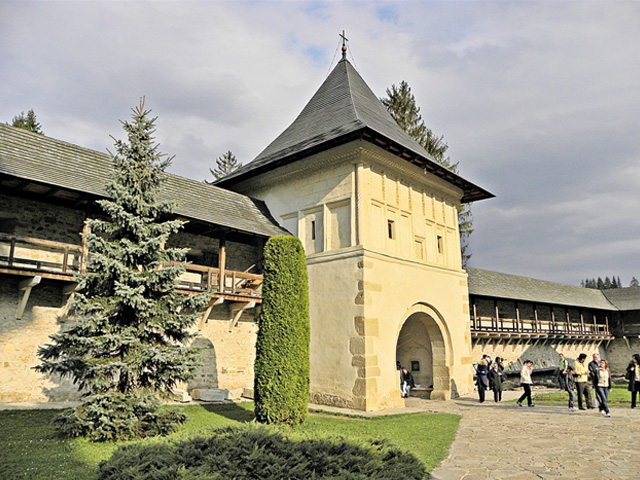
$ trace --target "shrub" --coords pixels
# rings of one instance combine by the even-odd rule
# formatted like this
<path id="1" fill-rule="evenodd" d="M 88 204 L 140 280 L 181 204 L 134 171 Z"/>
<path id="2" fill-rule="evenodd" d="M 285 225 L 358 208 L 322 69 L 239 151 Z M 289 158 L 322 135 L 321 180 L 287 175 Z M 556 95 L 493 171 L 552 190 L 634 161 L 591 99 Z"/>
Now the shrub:
<path id="1" fill-rule="evenodd" d="M 200 437 L 184 441 L 147 444 L 130 444 L 119 448 L 108 461 L 100 463 L 97 480 L 184 480 L 198 478 L 210 480 L 235 479 L 303 479 L 312 478 L 318 480 L 333 479 L 356 480 L 375 479 L 379 480 L 422 479 L 426 476 L 426 468 L 414 455 L 399 450 L 384 442 L 363 442 L 357 443 L 337 438 L 321 439 L 290 438 L 272 427 L 251 424 L 241 427 L 229 427 L 217 430 L 212 437 Z"/>
<path id="2" fill-rule="evenodd" d="M 298 238 L 290 236 L 280 236 L 269 239 L 265 246 L 264 257 L 264 278 L 262 310 L 258 320 L 259 328 L 256 347 L 255 376 L 254 386 L 256 419 L 263 423 L 277 423 L 300 424 L 306 419 L 309 395 L 309 308 L 307 271 L 304 250 Z"/>
<path id="3" fill-rule="evenodd" d="M 139 397 L 117 393 L 109 393 L 102 395 L 94 395 L 87 398 L 84 403 L 75 409 L 55 417 L 53 421 L 54 425 L 62 435 L 70 437 L 85 436 L 94 441 L 111 441 L 159 435 L 166 435 L 174 430 L 179 423 L 183 423 L 186 419 L 185 415 L 179 412 L 170 410 L 157 410 L 158 404 L 153 395 Z"/>

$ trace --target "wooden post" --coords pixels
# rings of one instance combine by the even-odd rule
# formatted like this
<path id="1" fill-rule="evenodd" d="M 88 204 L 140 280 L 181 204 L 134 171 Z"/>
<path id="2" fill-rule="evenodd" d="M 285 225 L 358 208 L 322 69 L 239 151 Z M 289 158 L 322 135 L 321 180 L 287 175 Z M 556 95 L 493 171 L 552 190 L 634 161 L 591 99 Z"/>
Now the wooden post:
<path id="1" fill-rule="evenodd" d="M 534 315 L 534 322 L 536 330 L 537 331 L 541 331 L 542 329 L 541 325 L 539 322 L 537 307 L 537 304 L 534 303 L 533 305 Z"/>
<path id="2" fill-rule="evenodd" d="M 82 234 L 82 246 L 81 253 L 80 272 L 82 273 L 86 272 L 87 267 L 88 263 L 88 244 L 86 238 L 87 234 L 91 233 L 91 229 L 88 222 L 92 219 L 86 217 L 84 224 Z"/>
<path id="3" fill-rule="evenodd" d="M 16 239 L 17 238 L 13 237 L 11 239 L 9 255 L 8 265 L 10 268 L 13 264 L 15 253 L 15 247 Z"/>
<path id="4" fill-rule="evenodd" d="M 569 312 L 567 308 L 565 308 L 565 319 L 567 328 L 567 332 L 571 331 L 571 327 L 570 322 Z"/>
<path id="5" fill-rule="evenodd" d="M 580 320 L 580 324 L 581 334 L 585 334 L 586 332 L 585 333 L 584 319 L 583 314 L 581 310 L 579 310 Z"/>
<path id="6" fill-rule="evenodd" d="M 593 315 L 594 332 L 594 333 L 598 333 L 598 329 L 596 317 L 595 312 Z"/>
<path id="7" fill-rule="evenodd" d="M 221 239 L 220 237 L 219 242 L 219 291 L 224 293 L 225 289 L 225 280 L 226 258 L 226 236 L 223 232 Z"/>
<path id="8" fill-rule="evenodd" d="M 610 335 L 609 326 L 608 316 L 605 315 L 605 321 L 606 331 L 607 335 Z"/>
<path id="9" fill-rule="evenodd" d="M 520 310 L 519 312 L 518 302 L 514 302 L 514 307 L 516 315 L 516 321 L 519 326 L 520 331 L 524 331 L 524 325 L 522 320 L 520 316 Z"/>
<path id="10" fill-rule="evenodd" d="M 475 298 L 472 299 L 473 319 L 472 317 L 473 323 L 473 329 L 476 330 L 477 330 L 477 310 L 475 300 Z"/>
<path id="11" fill-rule="evenodd" d="M 495 316 L 495 329 L 497 329 L 498 321 L 500 319 L 498 303 L 497 300 L 494 300 Z M 494 328 L 493 319 L 492 320 L 492 328 Z"/>
<path id="12" fill-rule="evenodd" d="M 552 305 L 550 305 L 551 321 L 551 327 L 552 331 L 556 332 L 555 317 L 555 313 Z"/>

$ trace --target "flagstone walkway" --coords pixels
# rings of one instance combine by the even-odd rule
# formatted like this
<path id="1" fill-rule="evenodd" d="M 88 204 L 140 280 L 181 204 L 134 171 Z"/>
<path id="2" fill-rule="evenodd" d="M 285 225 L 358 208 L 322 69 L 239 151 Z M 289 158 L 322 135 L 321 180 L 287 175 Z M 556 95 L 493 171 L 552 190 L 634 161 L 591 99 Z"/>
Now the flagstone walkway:
<path id="1" fill-rule="evenodd" d="M 521 408 L 514 404 L 487 402 L 480 404 L 475 399 L 464 398 L 450 402 L 436 402 L 430 407 L 433 411 L 459 413 L 462 417 L 458 431 L 447 458 L 432 473 L 434 480 L 527 480 L 531 479 L 628 480 L 640 478 L 640 409 L 611 408 L 611 419 L 599 414 L 597 409 L 571 412 L 566 407 L 537 405 L 532 408 Z M 415 407 L 414 403 L 425 401 L 410 398 L 408 406 Z"/>
<path id="2" fill-rule="evenodd" d="M 453 413 L 462 415 L 458 431 L 447 458 L 432 473 L 432 480 L 636 480 L 640 479 L 640 409 L 620 408 L 612 407 L 610 419 L 598 413 L 597 409 L 571 412 L 565 406 L 551 406 L 519 407 L 514 403 L 493 403 L 492 394 L 487 396 L 490 400 L 480 405 L 476 396 L 447 401 L 435 401 L 407 398 L 406 409 L 366 413 L 366 417 L 384 414 L 422 412 Z M 522 391 L 506 391 L 503 400 L 517 399 Z M 312 406 L 324 410 L 333 410 L 329 407 Z M 344 413 L 344 409 L 333 409 Z M 534 394 L 543 391 L 535 389 Z"/>

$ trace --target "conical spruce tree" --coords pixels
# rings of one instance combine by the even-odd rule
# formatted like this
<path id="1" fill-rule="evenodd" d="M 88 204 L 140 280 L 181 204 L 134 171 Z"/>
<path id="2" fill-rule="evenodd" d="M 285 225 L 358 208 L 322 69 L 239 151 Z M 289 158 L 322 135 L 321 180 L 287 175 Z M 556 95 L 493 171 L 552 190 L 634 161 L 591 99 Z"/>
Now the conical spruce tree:
<path id="1" fill-rule="evenodd" d="M 309 354 L 310 334 L 309 315 L 308 278 L 304 250 L 299 238 L 291 236 L 277 236 L 267 240 L 264 251 L 264 275 L 262 308 L 258 321 L 259 326 L 256 349 L 254 391 L 255 399 L 255 415 L 259 422 L 277 424 L 285 423 L 294 425 L 304 423 L 308 412 L 310 359 Z"/>
<path id="2" fill-rule="evenodd" d="M 132 122 L 122 122 L 129 142 L 115 141 L 114 172 L 106 187 L 110 199 L 98 202 L 105 214 L 104 218 L 88 220 L 90 232 L 85 235 L 89 252 L 87 272 L 78 276 L 79 287 L 74 297 L 70 325 L 51 337 L 52 342 L 38 349 L 41 364 L 35 368 L 41 372 L 72 378 L 84 394 L 84 402 L 71 413 L 57 418 L 56 424 L 65 434 L 88 436 L 95 440 L 123 439 L 166 432 L 184 416 L 156 412 L 158 398 L 169 393 L 180 382 L 188 380 L 197 365 L 197 351 L 188 346 L 193 336 L 188 330 L 196 320 L 198 311 L 208 299 L 204 296 L 184 296 L 175 291 L 177 279 L 184 270 L 185 249 L 163 247 L 169 236 L 181 228 L 182 221 L 168 219 L 173 210 L 173 203 L 157 201 L 159 189 L 166 177 L 164 172 L 172 160 L 159 153 L 153 137 L 155 118 L 150 119 L 142 98 L 139 107 L 133 108 Z"/>

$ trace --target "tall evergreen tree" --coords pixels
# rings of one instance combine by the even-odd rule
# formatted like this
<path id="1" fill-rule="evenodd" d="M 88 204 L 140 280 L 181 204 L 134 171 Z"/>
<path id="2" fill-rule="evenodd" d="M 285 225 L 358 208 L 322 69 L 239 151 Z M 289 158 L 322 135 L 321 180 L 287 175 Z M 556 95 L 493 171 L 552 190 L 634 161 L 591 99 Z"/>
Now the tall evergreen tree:
<path id="1" fill-rule="evenodd" d="M 30 109 L 27 113 L 23 112 L 19 115 L 14 117 L 12 120 L 11 125 L 15 127 L 30 131 L 37 134 L 44 135 L 40 123 L 37 122 L 36 116 L 33 109 Z"/>
<path id="2" fill-rule="evenodd" d="M 639 287 L 640 285 L 640 283 L 636 277 L 634 276 L 631 281 L 629 286 L 632 287 Z"/>
<path id="3" fill-rule="evenodd" d="M 436 162 L 458 175 L 458 162 L 452 163 L 451 158 L 445 154 L 449 147 L 442 136 L 437 135 L 425 125 L 420 113 L 420 109 L 410 88 L 406 81 L 401 81 L 399 86 L 393 85 L 386 90 L 387 97 L 380 99 L 400 127 L 411 137 L 419 143 Z M 469 244 L 470 237 L 473 232 L 473 216 L 470 202 L 457 206 L 463 268 L 466 267 L 471 256 Z"/>
<path id="4" fill-rule="evenodd" d="M 84 394 L 84 402 L 73 413 L 57 418 L 57 426 L 69 435 L 86 435 L 95 440 L 109 440 L 164 432 L 171 428 L 171 423 L 185 419 L 176 414 L 156 413 L 158 397 L 170 393 L 177 383 L 188 380 L 197 365 L 197 351 L 188 345 L 193 336 L 188 330 L 196 320 L 198 311 L 208 299 L 204 296 L 184 296 L 176 292 L 177 279 L 184 270 L 185 249 L 164 248 L 167 238 L 181 228 L 182 221 L 165 219 L 173 212 L 173 204 L 156 200 L 159 190 L 166 177 L 165 170 L 172 160 L 159 152 L 153 138 L 155 118 L 150 120 L 142 98 L 139 106 L 133 109 L 132 122 L 122 122 L 129 142 L 115 141 L 114 172 L 106 187 L 110 199 L 97 202 L 105 212 L 105 218 L 88 220 L 90 231 L 85 237 L 89 252 L 87 272 L 78 276 L 79 286 L 72 304 L 72 317 L 69 327 L 51 336 L 52 342 L 40 348 L 38 354 L 42 363 L 36 368 L 41 372 L 71 377 Z"/>
<path id="5" fill-rule="evenodd" d="M 278 236 L 268 239 L 264 249 L 264 275 L 262 308 L 258 321 L 259 327 L 256 344 L 255 375 L 254 386 L 256 419 L 263 423 L 276 423 L 298 424 L 303 423 L 307 416 L 309 395 L 309 376 L 310 362 L 309 355 L 310 341 L 308 277 L 304 250 L 299 238 L 291 236 Z"/>
<path id="6" fill-rule="evenodd" d="M 216 166 L 214 169 L 210 169 L 211 173 L 216 180 L 221 178 L 227 175 L 240 168 L 241 164 L 232 152 L 229 149 L 226 153 L 216 159 Z M 205 180 L 205 183 L 211 184 L 215 182 L 208 182 L 210 181 Z"/>

